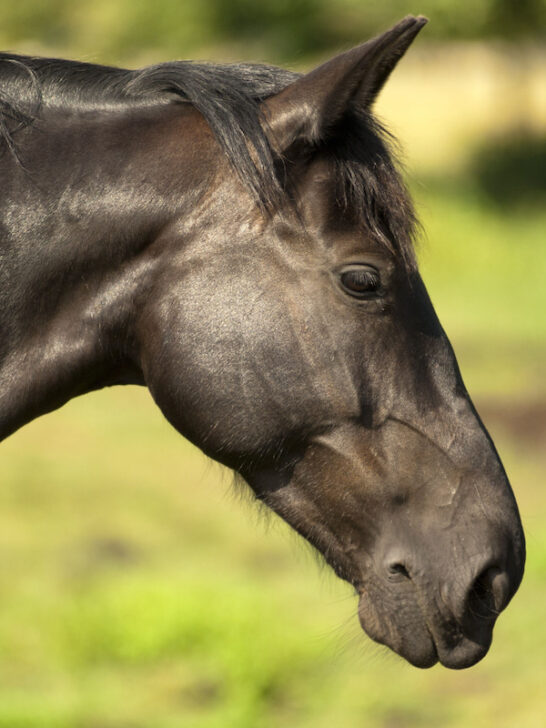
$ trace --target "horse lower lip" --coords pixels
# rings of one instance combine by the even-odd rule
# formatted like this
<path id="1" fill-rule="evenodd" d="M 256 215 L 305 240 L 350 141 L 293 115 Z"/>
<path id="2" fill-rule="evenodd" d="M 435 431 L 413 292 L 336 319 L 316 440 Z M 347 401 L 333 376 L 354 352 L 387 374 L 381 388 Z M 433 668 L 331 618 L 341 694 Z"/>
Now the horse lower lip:
<path id="1" fill-rule="evenodd" d="M 427 669 L 433 666 L 439 661 L 439 657 L 436 645 L 432 636 L 429 631 L 428 640 L 424 643 L 415 644 L 407 643 L 401 648 L 393 650 L 416 668 Z M 387 645 L 392 649 L 391 645 Z"/>
<path id="2" fill-rule="evenodd" d="M 439 660 L 437 649 L 433 639 L 431 639 L 430 649 L 426 652 L 421 652 L 419 655 L 405 654 L 400 655 L 403 657 L 414 666 L 423 669 L 429 668 L 435 665 Z"/>
<path id="3" fill-rule="evenodd" d="M 385 614 L 378 612 L 376 605 L 367 592 L 363 592 L 360 596 L 359 610 L 359 618 L 362 628 L 371 639 L 388 647 L 411 664 L 416 667 L 425 669 L 437 664 L 439 657 L 436 643 L 430 629 L 422 615 L 418 616 L 418 612 L 412 611 L 411 619 L 398 622 L 394 621 Z"/>

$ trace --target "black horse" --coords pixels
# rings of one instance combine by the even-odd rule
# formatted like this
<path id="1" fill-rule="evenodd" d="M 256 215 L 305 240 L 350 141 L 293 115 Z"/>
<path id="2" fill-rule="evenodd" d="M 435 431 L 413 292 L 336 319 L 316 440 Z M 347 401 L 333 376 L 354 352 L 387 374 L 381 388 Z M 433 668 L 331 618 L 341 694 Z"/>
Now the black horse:
<path id="1" fill-rule="evenodd" d="M 389 31 L 302 76 L 275 68 L 250 65 L 219 66 L 174 62 L 135 71 L 7 54 L 0 55 L 0 440 L 34 418 L 83 393 L 113 384 L 146 384 L 168 421 L 206 453 L 239 473 L 262 500 L 311 542 L 337 573 L 358 591 L 360 623 L 369 635 L 422 668 L 439 661 L 451 668 L 469 667 L 487 653 L 495 620 L 517 589 L 524 566 L 524 540 L 516 503 L 497 453 L 465 390 L 452 349 L 437 319 L 417 269 L 412 244 L 415 217 L 384 132 L 370 110 L 388 75 L 426 21 L 409 16 Z"/>

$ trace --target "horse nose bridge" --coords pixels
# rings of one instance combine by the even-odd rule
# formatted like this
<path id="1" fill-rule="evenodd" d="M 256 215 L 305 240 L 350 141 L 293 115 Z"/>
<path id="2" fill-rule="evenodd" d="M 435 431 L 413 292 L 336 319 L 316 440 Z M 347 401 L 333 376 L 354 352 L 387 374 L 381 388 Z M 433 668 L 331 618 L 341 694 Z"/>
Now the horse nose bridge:
<path id="1" fill-rule="evenodd" d="M 500 461 L 488 433 L 469 398 L 461 395 L 432 405 L 425 406 L 421 403 L 413 401 L 394 407 L 389 414 L 387 420 L 414 432 L 413 438 L 407 435 L 402 439 L 409 444 L 419 439 L 418 455 L 420 459 L 428 459 L 435 450 L 444 460 L 463 472 L 488 470 L 495 478 L 500 472 Z"/>

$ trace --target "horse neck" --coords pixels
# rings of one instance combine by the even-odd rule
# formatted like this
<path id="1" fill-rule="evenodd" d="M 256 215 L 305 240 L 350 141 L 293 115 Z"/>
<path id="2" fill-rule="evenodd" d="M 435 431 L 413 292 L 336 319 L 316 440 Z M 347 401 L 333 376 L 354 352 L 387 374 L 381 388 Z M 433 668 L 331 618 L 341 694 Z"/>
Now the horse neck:
<path id="1" fill-rule="evenodd" d="M 61 122 L 54 117 L 48 125 L 21 135 L 23 160 L 33 160 L 26 170 L 5 154 L 0 159 L 0 170 L 5 192 L 0 200 L 0 414 L 0 440 L 39 415 L 56 408 L 76 395 L 115 383 L 142 383 L 136 350 L 134 326 L 135 316 L 147 297 L 161 256 L 156 251 L 169 225 L 184 214 L 184 204 L 192 199 L 191 185 L 173 165 L 173 154 L 161 157 L 165 141 L 181 123 L 176 114 L 164 108 L 140 114 L 91 117 Z"/>

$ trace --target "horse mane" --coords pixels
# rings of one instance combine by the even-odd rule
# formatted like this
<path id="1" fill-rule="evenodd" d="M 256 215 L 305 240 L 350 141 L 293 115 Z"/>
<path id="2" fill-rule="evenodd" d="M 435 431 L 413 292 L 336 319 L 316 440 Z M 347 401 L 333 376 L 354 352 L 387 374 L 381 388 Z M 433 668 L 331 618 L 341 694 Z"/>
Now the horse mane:
<path id="1" fill-rule="evenodd" d="M 82 111 L 189 103 L 204 117 L 237 174 L 263 209 L 273 211 L 286 197 L 289 167 L 280 163 L 268 140 L 265 121 L 260 108 L 260 103 L 296 80 L 301 74 L 268 65 L 243 63 L 226 65 L 180 61 L 169 62 L 133 70 L 68 60 L 0 53 L 0 138 L 15 157 L 19 159 L 18 146 L 13 139 L 20 130 L 31 125 L 49 108 Z M 415 218 L 411 202 L 398 170 L 398 164 L 392 150 L 392 137 L 367 109 L 355 109 L 350 118 L 344 120 L 344 128 L 327 147 L 335 177 L 338 203 L 346 209 L 356 211 L 362 222 L 390 252 L 398 255 L 409 268 L 414 268 L 413 239 Z"/>

